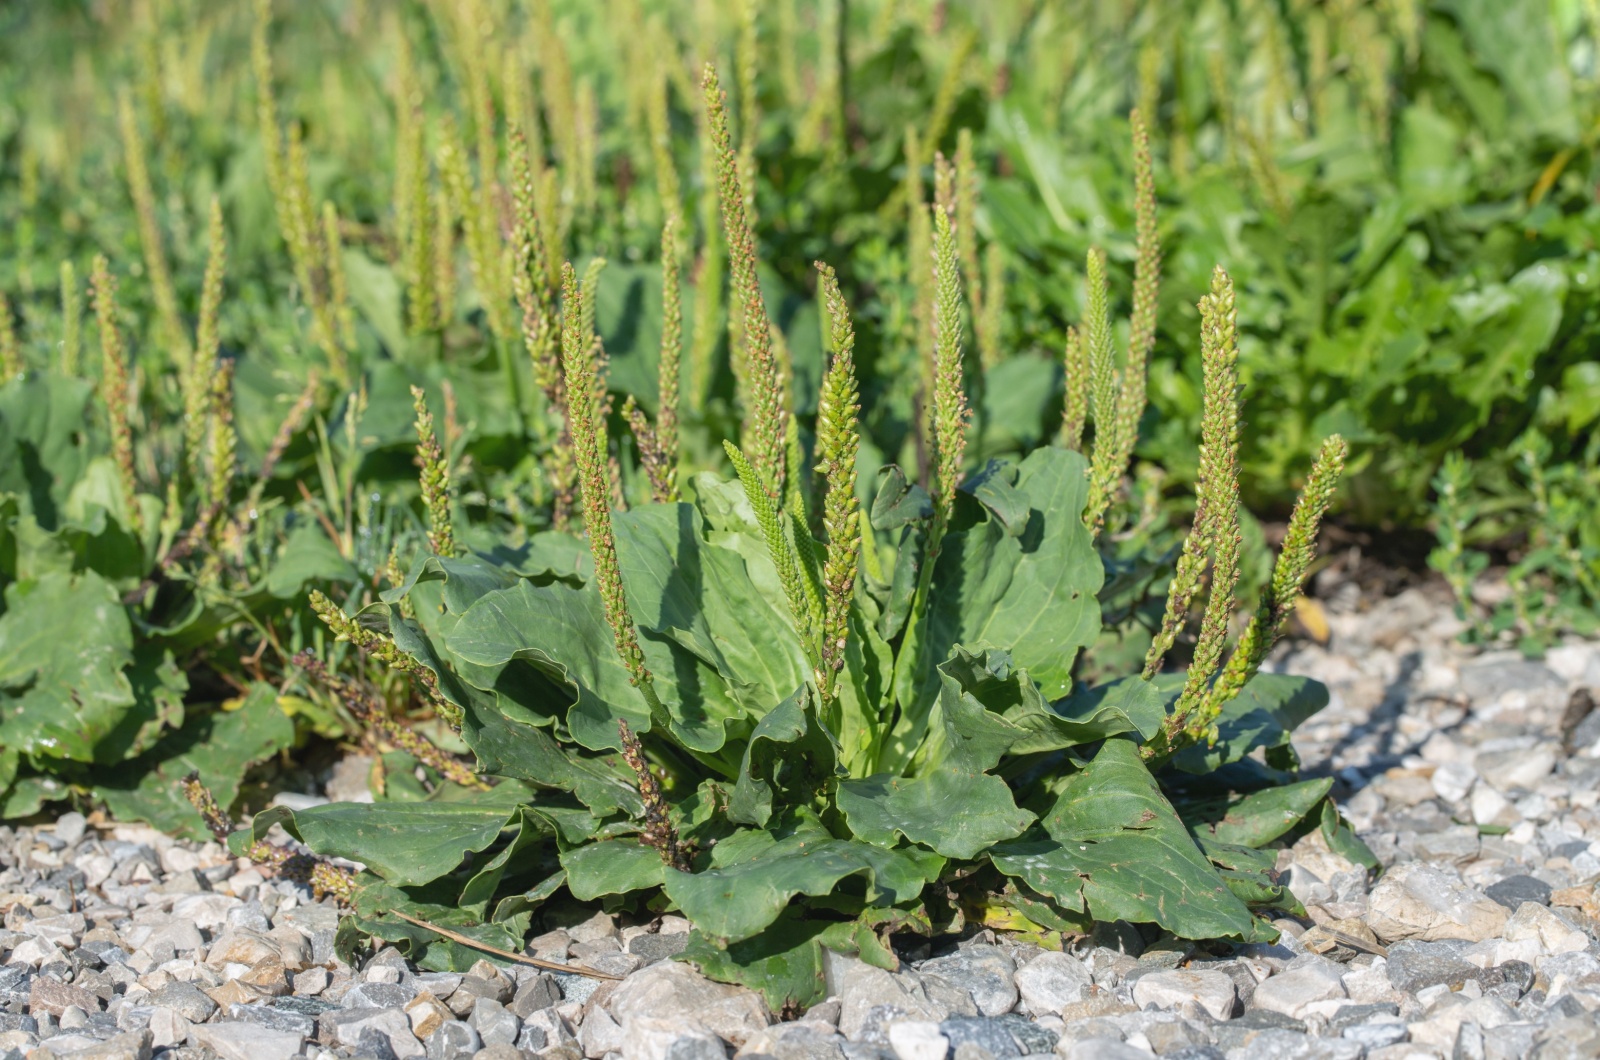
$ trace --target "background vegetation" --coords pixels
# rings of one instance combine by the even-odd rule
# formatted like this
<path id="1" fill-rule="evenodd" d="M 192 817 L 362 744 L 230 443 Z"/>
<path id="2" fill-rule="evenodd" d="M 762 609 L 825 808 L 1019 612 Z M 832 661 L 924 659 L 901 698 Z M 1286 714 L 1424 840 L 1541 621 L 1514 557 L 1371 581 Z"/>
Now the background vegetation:
<path id="1" fill-rule="evenodd" d="M 1238 373 L 1249 411 L 1240 458 L 1242 496 L 1261 517 L 1282 522 L 1326 435 L 1343 434 L 1351 457 L 1333 517 L 1352 528 L 1438 531 L 1433 563 L 1456 587 L 1478 638 L 1517 637 L 1531 651 L 1567 629 L 1593 629 L 1600 600 L 1600 383 L 1595 133 L 1600 129 L 1600 11 L 1581 0 L 1337 0 L 933 2 L 322 2 L 105 2 L 0 6 L 0 589 L 0 816 L 30 815 L 50 800 L 84 794 L 172 829 L 197 829 L 174 781 L 199 768 L 228 805 L 246 768 L 313 736 L 375 740 L 368 719 L 292 661 L 310 648 L 451 752 L 467 748 L 403 673 L 333 637 L 307 602 L 314 588 L 353 615 L 437 548 L 414 464 L 419 399 L 427 403 L 454 482 L 455 533 L 464 546 L 537 583 L 592 575 L 589 550 L 569 534 L 577 489 L 549 365 L 522 328 L 526 306 L 552 307 L 562 260 L 575 261 L 608 362 L 603 379 L 623 503 L 646 502 L 653 482 L 626 425 L 629 399 L 660 427 L 664 223 L 682 218 L 669 258 L 683 274 L 680 477 L 731 470 L 721 442 L 741 437 L 743 328 L 698 80 L 707 61 L 724 71 L 767 307 L 792 364 L 792 409 L 810 447 L 826 358 L 814 259 L 834 264 L 853 315 L 863 423 L 862 494 L 891 461 L 925 484 L 937 475 L 924 421 L 930 376 L 930 199 L 937 157 L 953 158 L 973 422 L 965 471 L 1060 438 L 1068 326 L 1088 318 L 1083 270 L 1091 246 L 1107 252 L 1113 305 L 1130 306 L 1137 231 L 1130 110 L 1146 114 L 1154 153 L 1164 273 L 1129 510 L 1104 549 L 1124 618 L 1078 676 L 1111 671 L 1149 645 L 1147 598 L 1166 585 L 1153 571 L 1193 509 L 1203 408 L 1199 299 L 1226 262 L 1239 306 Z M 1490 563 L 1508 563 L 1509 596 L 1490 608 L 1476 585 Z M 517 245 L 520 200 L 537 208 L 539 246 Z M 532 170 L 519 173 L 513 126 L 528 137 Z M 1257 548 L 1241 578 L 1253 590 L 1267 575 Z"/>

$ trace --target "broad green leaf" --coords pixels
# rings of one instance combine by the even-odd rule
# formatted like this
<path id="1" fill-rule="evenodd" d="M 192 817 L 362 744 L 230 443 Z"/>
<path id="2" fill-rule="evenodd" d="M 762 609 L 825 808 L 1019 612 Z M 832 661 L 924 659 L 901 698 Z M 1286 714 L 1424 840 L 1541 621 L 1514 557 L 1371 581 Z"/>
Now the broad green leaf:
<path id="1" fill-rule="evenodd" d="M 587 844 L 561 853 L 560 862 L 566 873 L 566 882 L 573 896 L 581 901 L 591 901 L 602 896 L 646 890 L 662 885 L 666 870 L 660 852 L 632 838 L 618 838 Z"/>
<path id="2" fill-rule="evenodd" d="M 1245 937 L 1257 930 L 1248 910 L 1231 892 L 1199 849 L 1140 759 L 1137 745 L 1125 738 L 1108 739 L 1089 765 L 1068 777 L 1053 807 L 1043 817 L 1044 828 L 1058 844 L 1072 871 L 1083 877 L 1082 890 L 1089 909 L 1097 919 L 1156 923 L 1180 936 L 1192 938 Z M 1025 877 L 1041 894 L 1052 892 Z"/>
<path id="3" fill-rule="evenodd" d="M 44 373 L 0 384 L 0 492 L 14 493 L 47 531 L 59 526 L 60 510 L 91 459 L 104 450 L 103 432 L 98 428 L 100 418 L 91 412 L 94 389 L 89 381 Z"/>
<path id="4" fill-rule="evenodd" d="M 1026 673 L 1011 670 L 1003 652 L 987 662 L 1006 673 L 1003 678 L 977 657 L 959 647 L 939 669 L 941 688 L 926 741 L 915 760 L 915 775 L 906 778 L 887 773 L 841 782 L 836 799 L 854 835 L 881 846 L 892 847 L 900 834 L 947 857 L 971 858 L 996 842 L 1019 836 L 1035 818 L 1016 806 L 1006 781 L 988 773 L 1011 747 L 1031 735 L 982 702 L 975 692 L 1014 702 L 1031 692 L 1035 714 L 1043 716 L 1044 706 Z"/>
<path id="5" fill-rule="evenodd" d="M 812 1006 L 826 996 L 823 948 L 820 939 L 832 924 L 828 921 L 788 910 L 773 923 L 754 937 L 726 944 L 695 928 L 680 959 L 696 964 L 704 974 L 719 981 L 734 983 L 761 991 L 773 1012 Z"/>
<path id="6" fill-rule="evenodd" d="M 1323 835 L 1332 851 L 1352 861 L 1372 869 L 1377 868 L 1379 863 L 1377 857 L 1358 835 L 1350 824 L 1346 822 L 1331 798 L 1323 802 L 1320 814 L 1320 825 Z"/>
<path id="7" fill-rule="evenodd" d="M 344 960 L 355 959 L 358 951 L 370 936 L 391 944 L 425 970 L 465 972 L 482 959 L 507 967 L 511 963 L 479 949 L 449 940 L 426 928 L 388 915 L 394 910 L 501 949 L 517 951 L 523 944 L 532 914 L 525 910 L 512 917 L 485 922 L 473 911 L 460 908 L 447 888 L 401 888 L 363 874 L 353 902 L 353 914 L 341 920 L 334 947 Z"/>
<path id="8" fill-rule="evenodd" d="M 1015 489 L 1030 506 L 1023 532 L 1013 536 L 997 518 L 987 517 L 944 537 L 930 585 L 927 616 L 922 631 L 922 674 L 913 666 L 903 666 L 895 696 L 905 712 L 893 738 L 890 770 L 916 753 L 938 683 L 932 661 L 945 659 L 955 644 L 1006 649 L 1018 666 L 1027 669 L 1049 700 L 1071 691 L 1073 664 L 1079 651 L 1099 634 L 1100 611 L 1096 596 L 1103 578 L 1103 566 L 1081 521 L 1086 495 L 1085 463 L 1081 454 L 1051 447 L 1037 450 L 1020 464 Z"/>
<path id="9" fill-rule="evenodd" d="M 726 807 L 730 822 L 764 827 L 772 815 L 775 792 L 786 795 L 785 804 L 792 806 L 810 801 L 832 776 L 839 753 L 830 733 L 814 718 L 815 707 L 808 688 L 802 687 L 759 721 L 747 740 L 739 775 Z"/>
<path id="10" fill-rule="evenodd" d="M 1058 730 L 1075 736 L 1080 744 L 1097 738 L 1135 731 L 1147 739 L 1155 735 L 1165 720 L 1168 698 L 1158 684 L 1135 676 L 1080 690 L 1052 705 Z"/>
<path id="11" fill-rule="evenodd" d="M 236 832 L 232 840 L 235 847 L 260 837 L 272 823 L 282 823 L 287 831 L 316 853 L 360 862 L 389 882 L 399 886 L 426 884 L 456 869 L 467 854 L 481 851 L 493 844 L 515 816 L 514 807 L 494 799 L 491 792 L 479 803 L 335 803 L 297 811 L 275 808 L 256 815 L 248 831 Z"/>
<path id="12" fill-rule="evenodd" d="M 1015 536 L 1025 531 L 1030 510 L 1028 498 L 1014 487 L 1018 476 L 1016 465 L 1008 461 L 990 460 L 985 468 L 963 483 L 961 488 L 980 502 L 999 522 L 1009 535 Z"/>
<path id="13" fill-rule="evenodd" d="M 867 775 L 876 768 L 877 753 L 890 719 L 885 716 L 884 705 L 888 702 L 893 670 L 893 652 L 878 633 L 876 604 L 867 594 L 858 594 L 850 613 L 850 630 L 845 649 L 845 665 L 838 683 L 837 721 L 829 721 L 830 731 L 836 732 L 841 764 L 851 776 Z"/>
<path id="14" fill-rule="evenodd" d="M 465 712 L 461 736 L 477 757 L 480 772 L 490 775 L 512 777 L 545 787 L 570 791 L 585 805 L 599 815 L 622 809 L 631 815 L 643 811 L 633 777 L 617 754 L 597 756 L 582 749 L 558 744 L 547 727 L 509 716 L 494 706 L 475 704 Z"/>
<path id="15" fill-rule="evenodd" d="M 624 718 L 636 733 L 650 730 L 649 708 L 620 661 L 597 589 L 592 583 L 579 590 L 560 583 L 537 587 L 523 580 L 511 588 L 489 593 L 469 607 L 445 642 L 451 654 L 479 666 L 500 667 L 513 660 L 523 660 L 576 689 L 577 698 L 566 720 L 575 741 L 593 750 L 620 749 L 617 721 Z M 639 638 L 659 696 L 674 714 L 676 734 L 695 750 L 714 753 L 726 744 L 725 724 L 743 721 L 742 712 L 731 700 L 718 674 L 683 648 L 646 636 Z"/>
<path id="16" fill-rule="evenodd" d="M 182 726 L 186 715 L 183 697 L 189 686 L 187 677 L 176 665 L 172 655 L 154 642 L 146 640 L 137 644 L 131 666 L 126 671 L 135 702 L 115 729 L 99 742 L 94 752 L 97 763 L 115 763 L 145 752 L 168 730 Z"/>
<path id="17" fill-rule="evenodd" d="M 695 483 L 704 504 L 718 512 L 713 534 L 702 511 L 688 504 L 642 506 L 617 515 L 616 528 L 619 559 L 631 614 L 642 629 L 662 634 L 717 672 L 730 693 L 746 713 L 759 717 L 787 698 L 809 673 L 797 634 L 778 589 L 778 577 L 742 489 L 737 498 L 702 474 Z"/>
<path id="18" fill-rule="evenodd" d="M 300 599 L 309 587 L 323 583 L 353 584 L 360 580 L 359 573 L 351 563 L 340 554 L 337 547 L 320 526 L 305 523 L 292 530 L 283 544 L 262 585 L 267 592 L 280 599 Z"/>
<path id="19" fill-rule="evenodd" d="M 1179 770 L 1198 775 L 1208 774 L 1228 763 L 1239 761 L 1259 747 L 1272 748 L 1288 744 L 1292 731 L 1328 704 L 1328 689 L 1314 680 L 1285 675 L 1262 673 L 1253 678 L 1237 696 L 1223 707 L 1217 722 L 1218 739 L 1214 745 L 1194 744 L 1173 757 L 1171 764 Z"/>
<path id="20" fill-rule="evenodd" d="M 765 831 L 744 831 L 717 845 L 713 867 L 692 874 L 668 870 L 664 887 L 668 896 L 698 928 L 716 939 L 732 943 L 749 938 L 773 923 L 795 895 L 828 895 L 846 878 L 860 876 L 866 882 L 866 902 L 888 906 L 916 898 L 927 881 L 936 877 L 944 861 L 934 854 L 912 850 L 893 851 L 858 842 L 835 839 L 819 826 L 807 826 L 780 839 Z"/>
<path id="21" fill-rule="evenodd" d="M 870 525 L 878 530 L 887 531 L 929 518 L 933 512 L 932 500 L 920 485 L 908 482 L 903 471 L 897 465 L 889 464 L 880 469 L 877 486 L 870 512 Z"/>
<path id="22" fill-rule="evenodd" d="M 279 704 L 275 688 L 257 682 L 235 709 L 190 714 L 181 728 L 173 730 L 141 756 L 97 772 L 93 790 L 117 819 L 147 821 L 162 831 L 181 834 L 194 839 L 206 839 L 210 834 L 183 794 L 181 780 L 193 771 L 226 809 L 232 804 L 249 769 L 293 744 L 295 726 Z"/>
<path id="23" fill-rule="evenodd" d="M 124 608 L 109 584 L 93 571 L 75 575 L 59 572 L 6 587 L 6 612 L 0 616 L 0 744 L 34 756 L 90 762 L 98 742 L 116 729 L 136 700 L 124 670 L 132 660 L 132 633 Z"/>
<path id="24" fill-rule="evenodd" d="M 720 981 L 740 984 L 761 991 L 774 1013 L 808 1008 L 825 997 L 824 948 L 855 957 L 874 965 L 892 970 L 899 966 L 899 959 L 878 937 L 900 926 L 926 933 L 930 928 L 924 916 L 918 923 L 916 914 L 898 909 L 867 909 L 853 921 L 830 920 L 791 908 L 757 936 L 724 945 L 697 929 L 690 933 L 689 943 L 680 958 L 698 965 L 704 973 Z"/>
<path id="25" fill-rule="evenodd" d="M 502 881 L 508 873 L 516 873 L 531 863 L 546 840 L 554 835 L 555 829 L 550 820 L 537 810 L 525 807 L 520 809 L 515 819 L 516 835 L 492 859 L 475 873 L 462 889 L 459 907 L 479 917 L 484 916 Z"/>
<path id="26" fill-rule="evenodd" d="M 1196 834 L 1217 842 L 1258 849 L 1297 826 L 1323 799 L 1332 785 L 1332 778 L 1321 778 L 1231 797 L 1205 799 L 1185 802 L 1179 807 L 1186 825 Z"/>

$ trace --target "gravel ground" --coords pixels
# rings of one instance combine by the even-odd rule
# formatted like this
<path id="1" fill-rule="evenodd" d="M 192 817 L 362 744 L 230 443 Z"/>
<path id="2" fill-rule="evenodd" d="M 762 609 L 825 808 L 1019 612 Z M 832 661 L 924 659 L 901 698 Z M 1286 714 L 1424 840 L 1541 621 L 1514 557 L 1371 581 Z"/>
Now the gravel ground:
<path id="1" fill-rule="evenodd" d="M 1329 646 L 1300 643 L 1274 665 L 1327 681 L 1334 702 L 1296 741 L 1309 773 L 1336 776 L 1347 813 L 1386 867 L 1378 881 L 1311 838 L 1280 854 L 1279 865 L 1311 919 L 1283 922 L 1278 945 L 1202 949 L 1110 924 L 1058 954 L 982 932 L 958 946 L 910 954 L 897 974 L 838 957 L 828 969 L 831 998 L 795 1022 L 777 1023 L 756 994 L 711 982 L 670 957 L 682 948 L 688 925 L 678 917 L 631 925 L 574 906 L 550 911 L 529 953 L 627 974 L 621 983 L 481 963 L 465 975 L 420 973 L 390 949 L 352 970 L 332 955 L 337 909 L 208 845 L 176 843 L 142 826 L 93 827 L 76 813 L 39 828 L 0 828 L 0 1058 L 271 1060 L 344 1057 L 506 1060 L 722 1060 L 729 1055 L 796 1060 L 1119 1060 L 1124 1057 L 1499 1060 L 1600 1058 L 1600 712 L 1585 715 L 1590 688 L 1600 695 L 1600 643 L 1566 644 L 1539 661 L 1459 648 L 1448 604 L 1430 591 L 1412 590 L 1365 608 L 1331 606 Z"/>

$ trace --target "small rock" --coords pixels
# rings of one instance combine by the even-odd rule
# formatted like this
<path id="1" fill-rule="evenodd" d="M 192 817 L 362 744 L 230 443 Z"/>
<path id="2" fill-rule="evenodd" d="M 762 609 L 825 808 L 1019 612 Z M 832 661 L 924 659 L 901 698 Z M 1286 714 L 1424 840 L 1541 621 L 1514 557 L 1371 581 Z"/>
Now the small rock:
<path id="1" fill-rule="evenodd" d="M 247 929 L 235 929 L 229 931 L 208 950 L 205 963 L 213 967 L 219 967 L 225 964 L 235 964 L 254 966 L 268 958 L 281 959 L 279 949 L 275 941 L 263 933 Z"/>
<path id="2" fill-rule="evenodd" d="M 1478 754 L 1474 764 L 1478 773 L 1490 784 L 1503 793 L 1521 790 L 1531 791 L 1554 770 L 1556 755 L 1553 745 L 1541 745 L 1534 748 L 1487 752 Z"/>
<path id="3" fill-rule="evenodd" d="M 631 1023 L 626 1041 L 621 1051 L 622 1060 L 725 1060 L 727 1054 L 723 1041 L 697 1020 L 680 1016 L 676 1019 L 642 1018 Z"/>
<path id="4" fill-rule="evenodd" d="M 1046 952 L 1019 968 L 1015 975 L 1015 984 L 1025 1011 L 1035 1016 L 1060 1014 L 1067 1005 L 1082 999 L 1091 986 L 1092 976 L 1081 960 L 1066 953 Z"/>
<path id="5" fill-rule="evenodd" d="M 663 961 L 643 968 L 618 985 L 608 1001 L 609 1012 L 622 1024 L 629 1025 L 636 1019 L 649 1018 L 675 1019 L 690 1013 L 713 1033 L 739 1047 L 749 1036 L 772 1022 L 770 1011 L 759 994 L 740 987 L 713 982 L 688 965 L 678 962 Z"/>
<path id="6" fill-rule="evenodd" d="M 969 993 L 979 1012 L 985 1016 L 997 1016 L 1011 1011 L 1017 1004 L 1019 987 L 1014 981 L 1015 963 L 1004 951 L 994 946 L 978 945 L 967 948 L 949 956 L 923 962 L 918 970 L 926 982 L 928 978 L 935 977 Z"/>
<path id="7" fill-rule="evenodd" d="M 669 934 L 656 933 L 636 936 L 628 944 L 628 952 L 638 957 L 646 964 L 671 958 L 682 952 L 686 947 L 688 939 L 687 933 L 675 933 Z"/>
<path id="8" fill-rule="evenodd" d="M 916 1020 L 904 1020 L 891 1025 L 888 1030 L 888 1041 L 898 1060 L 944 1060 L 950 1048 L 950 1041 L 941 1031 L 939 1025 L 933 1022 Z"/>
<path id="9" fill-rule="evenodd" d="M 1415 854 L 1420 859 L 1432 862 L 1443 862 L 1463 864 L 1479 857 L 1481 842 L 1477 828 L 1469 824 L 1451 827 L 1431 834 L 1419 836 L 1414 845 Z"/>
<path id="10" fill-rule="evenodd" d="M 359 982 L 350 987 L 341 1000 L 342 1007 L 349 1008 L 378 1007 L 376 1008 L 404 1008 L 417 994 L 416 987 L 395 983 L 371 982 Z"/>
<path id="11" fill-rule="evenodd" d="M 78 843 L 83 837 L 87 829 L 87 821 L 84 815 L 74 810 L 63 814 L 57 818 L 53 828 L 55 836 L 66 846 L 72 846 Z"/>
<path id="12" fill-rule="evenodd" d="M 87 1011 L 99 1012 L 102 1007 L 100 999 L 82 988 L 41 975 L 33 979 L 29 995 L 29 1013 L 35 1017 L 43 1013 L 58 1017 L 71 1005 Z"/>
<path id="13" fill-rule="evenodd" d="M 557 1051 L 568 1060 L 577 1060 L 582 1055 L 580 1046 L 568 1023 L 554 1007 L 535 1011 L 525 1022 L 518 1040 L 519 1048 L 530 1049 L 535 1052 Z"/>
<path id="14" fill-rule="evenodd" d="M 1062 1060 L 1147 1060 L 1152 1055 L 1149 1051 L 1131 1046 L 1115 1038 L 1095 1037 L 1071 1041 L 1063 1041 L 1055 1054 Z"/>
<path id="15" fill-rule="evenodd" d="M 328 986 L 331 980 L 330 974 L 326 968 L 314 967 L 295 974 L 292 979 L 293 992 L 297 995 L 306 996 L 314 996 L 324 991 Z"/>
<path id="16" fill-rule="evenodd" d="M 1252 1007 L 1275 1012 L 1295 1018 L 1302 1018 L 1314 1003 L 1347 997 L 1346 991 L 1340 975 L 1330 963 L 1309 965 L 1273 976 L 1258 986 L 1252 998 Z"/>
<path id="17" fill-rule="evenodd" d="M 1024 1051 L 1017 1030 L 1035 1026 L 1032 1022 L 1020 1016 L 1005 1015 L 997 1018 L 958 1017 L 944 1020 L 940 1025 L 940 1032 L 950 1041 L 952 1049 L 958 1050 L 964 1046 L 981 1049 L 987 1056 L 1004 1060 L 1022 1055 Z"/>
<path id="18" fill-rule="evenodd" d="M 1316 1038 L 1293 1031 L 1272 1029 L 1262 1031 L 1241 1047 L 1227 1051 L 1228 1060 L 1359 1060 L 1364 1054 L 1364 1048 L 1359 1042 L 1337 1038 Z"/>
<path id="19" fill-rule="evenodd" d="M 1532 876 L 1523 874 L 1508 877 L 1486 888 L 1485 895 L 1510 910 L 1515 911 L 1525 902 L 1531 902 L 1547 906 L 1551 904 L 1552 890 L 1550 885 Z"/>
<path id="20" fill-rule="evenodd" d="M 520 1027 L 520 1020 L 501 1003 L 486 997 L 480 997 L 476 1001 L 468 1022 L 476 1029 L 485 1045 L 500 1043 L 512 1044 L 516 1041 Z"/>
<path id="21" fill-rule="evenodd" d="M 481 1046 L 477 1033 L 470 1025 L 463 1021 L 446 1021 L 435 1028 L 426 1041 L 426 1060 L 460 1060 L 476 1053 Z"/>
<path id="22" fill-rule="evenodd" d="M 1465 884 L 1454 868 L 1410 861 L 1391 869 L 1372 889 L 1367 922 L 1378 937 L 1386 941 L 1414 938 L 1429 941 L 1444 939 L 1463 939 L 1474 942 L 1499 934 L 1508 919 L 1507 909 Z"/>
<path id="23" fill-rule="evenodd" d="M 1426 988 L 1443 984 L 1456 991 L 1469 981 L 1483 984 L 1487 978 L 1490 986 L 1499 978 L 1458 956 L 1448 944 L 1434 943 L 1398 942 L 1388 951 L 1387 972 L 1390 983 L 1397 990 L 1406 994 L 1414 994 Z"/>
<path id="24" fill-rule="evenodd" d="M 604 1008 L 597 1007 L 587 1013 L 578 1029 L 577 1041 L 582 1051 L 582 1055 L 590 1060 L 600 1060 L 609 1053 L 619 1052 L 624 1048 L 627 1038 L 617 1020 Z M 652 1017 L 639 1017 L 643 1019 Z"/>
<path id="25" fill-rule="evenodd" d="M 425 1055 L 425 1050 L 412 1032 L 406 1015 L 401 1009 L 360 1008 L 331 1011 L 322 1017 L 320 1038 L 348 1046 L 360 1046 L 363 1032 L 371 1030 L 381 1034 L 388 1042 L 395 1055 L 402 1059 Z"/>
<path id="26" fill-rule="evenodd" d="M 1550 909 L 1533 902 L 1524 902 L 1509 919 L 1502 934 L 1508 941 L 1535 940 L 1548 952 L 1557 954 L 1582 951 L 1588 948 L 1590 940 L 1588 935 L 1565 920 Z"/>
<path id="27" fill-rule="evenodd" d="M 439 1026 L 452 1021 L 454 1013 L 427 990 L 422 990 L 403 1007 L 415 1036 L 425 1042 Z"/>
<path id="28" fill-rule="evenodd" d="M 617 939 L 618 932 L 615 919 L 602 912 L 598 912 L 582 923 L 566 928 L 567 933 L 573 943 L 585 943 L 603 939 Z"/>
<path id="29" fill-rule="evenodd" d="M 1091 994 L 1083 999 L 1064 1006 L 1059 1015 L 1063 1022 L 1069 1025 L 1080 1021 L 1115 1016 L 1137 1011 L 1136 1007 L 1108 990 Z"/>
<path id="30" fill-rule="evenodd" d="M 1437 767 L 1431 779 L 1433 789 L 1436 795 L 1445 802 L 1453 804 L 1463 802 L 1477 779 L 1477 772 L 1472 766 L 1464 762 L 1444 762 Z"/>
<path id="31" fill-rule="evenodd" d="M 1346 1039 L 1357 1043 L 1363 1048 L 1369 1051 L 1404 1042 L 1410 1038 L 1406 1023 L 1397 1019 L 1383 1019 L 1352 1025 L 1343 1029 L 1342 1036 Z"/>
<path id="32" fill-rule="evenodd" d="M 465 1018 L 470 1015 L 478 998 L 487 998 L 503 1005 L 513 998 L 513 983 L 497 971 L 492 977 L 475 974 L 469 974 L 463 977 L 455 990 L 446 1002 L 456 1015 Z"/>
<path id="33" fill-rule="evenodd" d="M 526 980 L 517 989 L 514 997 L 508 1008 L 521 1019 L 525 1019 L 535 1011 L 561 1003 L 562 998 L 554 977 L 546 973 L 541 973 Z"/>
<path id="34" fill-rule="evenodd" d="M 1151 973 L 1140 977 L 1133 985 L 1133 999 L 1141 1007 L 1152 1005 L 1162 1009 L 1179 1008 L 1186 1005 L 1192 1005 L 1204 1010 L 1214 1019 L 1225 1020 L 1232 1017 L 1236 999 L 1235 984 L 1231 977 L 1219 971 L 1193 970 L 1174 970 Z"/>
<path id="35" fill-rule="evenodd" d="M 145 1003 L 173 1010 L 192 1023 L 205 1022 L 217 1008 L 217 1004 L 201 990 L 190 982 L 175 981 L 164 986 L 150 995 Z"/>
<path id="36" fill-rule="evenodd" d="M 246 1023 L 197 1024 L 192 1031 L 194 1041 L 209 1048 L 223 1060 L 289 1060 L 299 1054 L 304 1043 L 304 1037 L 299 1034 L 270 1029 Z"/>
<path id="37" fill-rule="evenodd" d="M 255 1005 L 238 1005 L 230 1008 L 229 1016 L 232 1020 L 247 1022 L 274 1032 L 294 1034 L 309 1038 L 316 1034 L 316 1020 L 309 1015 L 259 1004 Z"/>

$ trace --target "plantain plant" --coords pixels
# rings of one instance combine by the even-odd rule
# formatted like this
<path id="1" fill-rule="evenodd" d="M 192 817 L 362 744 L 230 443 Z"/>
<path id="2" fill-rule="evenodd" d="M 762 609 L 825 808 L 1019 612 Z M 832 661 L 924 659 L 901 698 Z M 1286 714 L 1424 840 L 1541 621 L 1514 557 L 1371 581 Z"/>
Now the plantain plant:
<path id="1" fill-rule="evenodd" d="M 1197 518 L 1176 563 L 1161 629 L 1136 672 L 1088 687 L 1074 673 L 1101 629 L 1105 569 L 1095 537 L 1122 523 L 1123 475 L 1140 418 L 1159 255 L 1152 216 L 1142 233 L 1132 347 L 1118 357 L 1104 291 L 1104 259 L 1092 254 L 1083 347 L 1088 394 L 1074 436 L 1092 455 L 1058 445 L 969 468 L 959 215 L 945 187 L 922 212 L 930 234 L 926 483 L 893 465 L 858 484 L 859 406 L 852 317 L 830 267 L 818 265 L 828 353 L 809 461 L 797 437 L 787 366 L 756 282 L 756 246 L 742 208 L 741 165 L 713 70 L 704 80 L 739 327 L 744 427 L 727 449 L 734 475 L 701 472 L 677 482 L 678 497 L 619 509 L 585 286 L 565 267 L 559 357 L 586 549 L 576 566 L 563 534 L 541 534 L 512 570 L 491 553 L 452 548 L 419 558 L 402 582 L 353 615 L 321 607 L 335 633 L 416 676 L 453 719 L 487 786 L 449 782 L 386 801 L 265 811 L 232 838 L 245 854 L 277 823 L 318 855 L 360 861 L 341 940 L 389 939 L 429 967 L 463 967 L 479 957 L 472 944 L 518 949 L 538 904 L 559 890 L 615 908 L 681 911 L 695 926 L 685 957 L 716 978 L 759 986 L 776 1008 L 800 1009 L 822 998 L 825 947 L 894 968 L 893 934 L 952 932 L 974 922 L 1029 931 L 1045 941 L 1089 932 L 1096 921 L 1146 922 L 1185 938 L 1272 939 L 1268 910 L 1297 908 L 1273 875 L 1273 844 L 1319 828 L 1336 849 L 1371 862 L 1328 798 L 1330 779 L 1298 780 L 1289 733 L 1328 700 L 1316 682 L 1260 670 L 1300 590 L 1345 452 L 1336 436 L 1322 448 L 1259 606 L 1228 654 L 1240 560 L 1236 314 L 1232 282 L 1219 267 L 1201 304 L 1206 399 Z M 1190 668 L 1163 669 L 1210 570 L 1209 590 Z M 448 495 L 445 468 L 432 466 L 430 490 Z"/>

